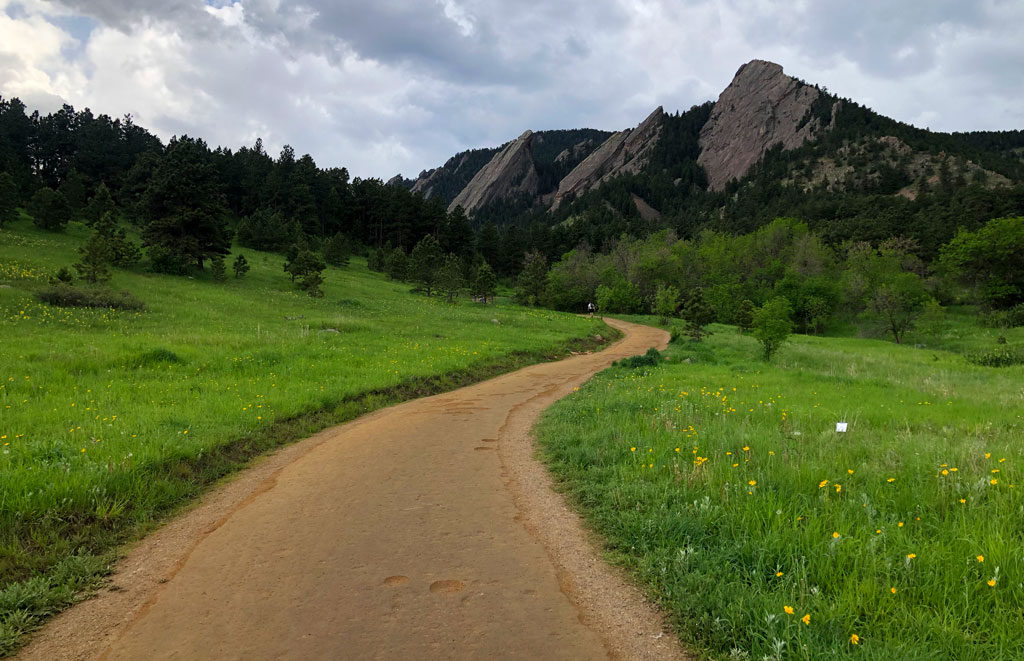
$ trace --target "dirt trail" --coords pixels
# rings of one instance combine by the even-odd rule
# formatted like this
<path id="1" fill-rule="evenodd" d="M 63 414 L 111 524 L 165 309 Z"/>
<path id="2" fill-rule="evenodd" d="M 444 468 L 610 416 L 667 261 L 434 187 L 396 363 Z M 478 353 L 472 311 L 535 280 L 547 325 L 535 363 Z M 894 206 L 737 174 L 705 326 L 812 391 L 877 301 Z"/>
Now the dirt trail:
<path id="1" fill-rule="evenodd" d="M 675 635 L 664 633 L 661 616 L 613 569 L 604 564 L 597 547 L 554 491 L 545 469 L 534 459 L 529 430 L 543 409 L 616 359 L 667 343 L 664 331 L 608 320 L 628 335 L 607 351 L 531 367 L 460 390 L 395 406 L 321 433 L 273 455 L 208 495 L 199 505 L 141 542 L 119 565 L 111 589 L 55 618 L 18 657 L 25 659 L 423 659 L 427 658 L 620 659 L 682 658 Z"/>

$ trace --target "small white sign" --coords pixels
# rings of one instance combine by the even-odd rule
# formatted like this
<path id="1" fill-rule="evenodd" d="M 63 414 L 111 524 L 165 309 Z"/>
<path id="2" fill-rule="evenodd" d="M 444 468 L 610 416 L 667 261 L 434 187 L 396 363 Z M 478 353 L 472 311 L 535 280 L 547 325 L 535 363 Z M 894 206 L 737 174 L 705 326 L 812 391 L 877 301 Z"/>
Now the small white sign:
<path id="1" fill-rule="evenodd" d="M 846 432 L 847 430 L 848 423 L 846 422 L 837 422 L 836 425 L 836 432 Z"/>

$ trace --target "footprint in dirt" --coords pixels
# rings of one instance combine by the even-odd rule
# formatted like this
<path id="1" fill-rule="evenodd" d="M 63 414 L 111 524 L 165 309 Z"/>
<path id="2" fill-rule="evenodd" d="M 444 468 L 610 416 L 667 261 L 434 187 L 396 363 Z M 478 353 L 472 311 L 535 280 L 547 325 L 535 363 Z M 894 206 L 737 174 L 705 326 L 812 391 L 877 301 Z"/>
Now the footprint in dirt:
<path id="1" fill-rule="evenodd" d="M 445 580 L 441 580 L 431 583 L 429 589 L 431 593 L 453 593 L 462 591 L 465 586 L 463 582 L 455 579 L 449 579 Z"/>
<path id="2" fill-rule="evenodd" d="M 384 579 L 383 584 L 391 587 L 402 585 L 408 582 L 408 577 L 401 575 L 394 575 L 388 577 Z"/>

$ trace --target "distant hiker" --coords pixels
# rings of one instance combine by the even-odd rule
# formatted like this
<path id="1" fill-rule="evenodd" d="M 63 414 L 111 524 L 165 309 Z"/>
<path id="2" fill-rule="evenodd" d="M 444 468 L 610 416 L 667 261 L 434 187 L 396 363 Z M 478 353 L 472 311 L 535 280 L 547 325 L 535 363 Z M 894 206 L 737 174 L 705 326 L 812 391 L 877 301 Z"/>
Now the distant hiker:
<path id="1" fill-rule="evenodd" d="M 587 306 L 589 317 L 593 317 L 595 310 L 596 312 L 596 307 L 593 302 L 589 302 Z"/>

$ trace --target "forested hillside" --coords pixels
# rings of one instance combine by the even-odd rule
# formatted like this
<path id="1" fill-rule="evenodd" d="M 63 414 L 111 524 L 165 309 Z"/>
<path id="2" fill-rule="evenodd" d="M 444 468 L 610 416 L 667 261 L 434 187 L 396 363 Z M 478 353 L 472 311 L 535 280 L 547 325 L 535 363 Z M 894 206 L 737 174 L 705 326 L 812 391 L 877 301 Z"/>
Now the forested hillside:
<path id="1" fill-rule="evenodd" d="M 198 137 L 180 136 L 165 144 L 127 117 L 118 120 L 65 106 L 52 115 L 28 114 L 19 99 L 0 100 L 0 224 L 24 209 L 40 227 L 58 232 L 72 219 L 96 229 L 94 259 L 120 267 L 184 274 L 228 253 L 232 244 L 281 253 L 292 276 L 319 263 L 343 264 L 351 252 L 366 254 L 371 267 L 431 292 L 445 261 L 462 283 L 474 283 L 481 272 L 492 272 L 517 288 L 520 301 L 574 311 L 597 299 L 606 311 L 631 312 L 665 309 L 735 323 L 742 321 L 741 302 L 757 307 L 785 297 L 799 329 L 818 333 L 831 324 L 884 317 L 873 298 L 897 296 L 916 318 L 927 301 L 979 303 L 991 310 L 1012 309 L 1024 302 L 1024 284 L 1013 258 L 1023 250 L 1019 218 L 1024 216 L 1024 131 L 945 134 L 908 126 L 784 74 L 777 64 L 757 60 L 743 66 L 720 99 L 673 114 L 658 109 L 636 127 L 613 134 L 587 129 L 529 132 L 499 148 L 465 151 L 414 181 L 350 178 L 346 168 L 322 168 L 287 146 L 273 158 L 258 139 L 252 147 L 211 148 Z M 465 212 L 456 204 L 468 186 L 476 190 L 474 207 Z M 862 281 L 891 287 L 882 292 L 864 289 Z M 131 245 L 128 234 L 139 236 L 142 246 Z"/>

